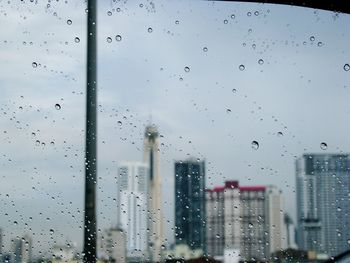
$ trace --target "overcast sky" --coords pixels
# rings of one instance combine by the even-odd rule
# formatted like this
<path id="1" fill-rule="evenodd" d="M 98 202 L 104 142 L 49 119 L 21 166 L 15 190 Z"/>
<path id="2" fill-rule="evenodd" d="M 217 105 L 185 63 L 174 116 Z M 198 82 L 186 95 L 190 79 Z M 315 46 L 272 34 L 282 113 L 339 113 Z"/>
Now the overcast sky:
<path id="1" fill-rule="evenodd" d="M 304 153 L 315 152 L 329 153 L 350 152 L 349 123 L 350 107 L 350 71 L 344 70 L 344 65 L 350 62 L 350 16 L 295 7 L 221 2 L 191 1 L 100 1 L 98 20 L 98 99 L 99 103 L 98 128 L 98 228 L 103 229 L 116 224 L 116 178 L 118 161 L 130 160 L 141 161 L 143 132 L 151 117 L 162 135 L 161 142 L 163 193 L 166 226 L 169 243 L 173 240 L 174 160 L 190 157 L 206 158 L 206 185 L 210 188 L 223 184 L 225 180 L 239 180 L 241 185 L 274 184 L 282 189 L 286 200 L 286 211 L 295 219 L 295 159 Z M 78 1 L 33 1 L 0 1 L 0 109 L 1 170 L 0 201 L 2 209 L 0 225 L 5 235 L 5 245 L 8 250 L 10 238 L 27 233 L 33 236 L 34 254 L 46 253 L 56 239 L 59 245 L 66 240 L 82 245 L 82 233 L 84 175 L 83 171 L 84 145 L 86 16 L 85 5 Z M 252 149 L 252 141 L 259 142 L 259 150 Z M 328 146 L 325 151 L 319 147 L 325 141 Z M 121 41 L 116 40 L 116 35 L 121 35 Z M 54 105 L 61 104 L 59 111 Z"/>

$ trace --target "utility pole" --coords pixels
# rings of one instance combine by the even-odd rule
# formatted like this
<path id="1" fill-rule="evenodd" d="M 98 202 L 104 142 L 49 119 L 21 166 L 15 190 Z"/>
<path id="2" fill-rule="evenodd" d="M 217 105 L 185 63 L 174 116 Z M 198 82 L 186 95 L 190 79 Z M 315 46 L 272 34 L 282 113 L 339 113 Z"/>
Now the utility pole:
<path id="1" fill-rule="evenodd" d="M 96 195 L 97 173 L 97 157 L 96 153 L 97 135 L 97 109 L 96 105 L 97 83 L 97 76 L 96 72 L 97 68 L 97 46 L 96 42 L 97 32 L 97 23 L 96 16 L 97 10 L 96 0 L 88 0 L 87 3 L 87 60 L 87 73 L 86 106 L 86 125 L 85 158 L 85 199 L 84 222 L 84 242 L 83 259 L 84 263 L 96 263 L 96 240 Z"/>

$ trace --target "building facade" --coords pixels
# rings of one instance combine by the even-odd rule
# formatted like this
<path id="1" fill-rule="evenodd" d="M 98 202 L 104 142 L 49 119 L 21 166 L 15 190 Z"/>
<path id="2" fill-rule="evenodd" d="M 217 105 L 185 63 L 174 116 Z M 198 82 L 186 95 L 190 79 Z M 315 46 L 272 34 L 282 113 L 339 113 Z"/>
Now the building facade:
<path id="1" fill-rule="evenodd" d="M 16 263 L 29 263 L 31 262 L 32 254 L 32 242 L 31 238 L 27 235 L 25 235 L 25 236 L 21 238 L 17 238 L 14 240 L 13 241 L 13 252 L 14 250 L 13 258 L 13 262 Z"/>
<path id="2" fill-rule="evenodd" d="M 305 250 L 312 250 L 321 253 L 325 253 L 330 256 L 334 256 L 350 249 L 350 228 L 343 222 L 350 222 L 350 159 L 349 155 L 341 154 L 305 154 L 296 161 L 296 180 L 297 202 L 297 218 L 298 222 L 297 238 L 299 248 Z"/>
<path id="3" fill-rule="evenodd" d="M 102 258 L 103 258 L 109 262 L 122 263 L 126 263 L 127 261 L 127 242 L 126 238 L 127 238 L 126 234 L 122 229 L 118 228 L 111 228 L 105 230 L 104 233 L 101 238 L 101 245 L 103 253 Z"/>
<path id="4" fill-rule="evenodd" d="M 205 251 L 205 174 L 205 162 L 194 159 L 186 159 L 188 160 L 175 162 L 175 244 L 185 244 L 189 246 L 191 250 L 196 249 L 201 249 Z"/>
<path id="5" fill-rule="evenodd" d="M 232 254 L 235 259 L 239 253 L 241 259 L 249 261 L 254 260 L 260 260 L 265 261 L 269 259 L 271 252 L 277 251 L 285 248 L 286 240 L 286 234 L 284 224 L 284 205 L 281 191 L 276 186 L 239 186 L 238 181 L 227 181 L 224 186 L 206 190 L 206 249 L 208 256 L 219 259 L 223 258 L 225 254 Z"/>
<path id="6" fill-rule="evenodd" d="M 161 259 L 161 251 L 164 244 L 163 214 L 162 209 L 162 196 L 161 185 L 160 162 L 160 153 L 159 149 L 160 145 L 159 133 L 155 125 L 147 125 L 144 136 L 144 162 L 148 165 L 149 169 L 148 184 L 148 218 L 147 225 L 149 230 L 148 235 L 149 259 L 154 262 L 159 262 Z"/>
<path id="7" fill-rule="evenodd" d="M 140 162 L 120 162 L 118 169 L 118 196 L 117 200 L 118 212 L 118 222 L 121 229 L 125 232 L 127 248 L 127 257 L 143 260 L 148 256 L 148 241 L 147 237 L 148 233 L 147 229 L 148 217 L 148 165 Z"/>

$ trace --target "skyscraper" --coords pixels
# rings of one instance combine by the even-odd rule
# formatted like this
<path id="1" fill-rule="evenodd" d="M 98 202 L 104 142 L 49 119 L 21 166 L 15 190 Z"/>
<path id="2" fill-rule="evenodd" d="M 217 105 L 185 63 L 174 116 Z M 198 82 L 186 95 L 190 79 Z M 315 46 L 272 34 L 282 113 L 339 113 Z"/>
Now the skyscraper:
<path id="1" fill-rule="evenodd" d="M 305 154 L 297 160 L 296 165 L 297 214 L 298 226 L 297 234 L 299 248 L 305 250 L 313 250 L 320 253 L 325 253 L 332 257 L 346 250 L 350 249 L 350 229 L 346 223 L 350 221 L 350 159 L 349 155 L 341 154 Z"/>
<path id="2" fill-rule="evenodd" d="M 161 258 L 161 249 L 164 242 L 163 225 L 162 200 L 161 183 L 160 165 L 159 138 L 159 134 L 156 125 L 148 125 L 146 128 L 144 138 L 144 162 L 149 166 L 148 189 L 148 227 L 149 231 L 148 236 L 148 240 L 149 252 L 150 260 L 154 262 L 159 262 Z"/>
<path id="3" fill-rule="evenodd" d="M 131 259 L 140 261 L 145 260 L 148 253 L 147 228 L 148 216 L 147 212 L 148 200 L 148 165 L 138 162 L 120 162 L 118 169 L 118 222 L 120 227 L 125 231 L 127 247 L 127 257 Z"/>
<path id="4" fill-rule="evenodd" d="M 270 253 L 279 250 L 284 249 L 286 241 L 284 223 L 284 205 L 281 191 L 276 186 L 239 186 L 238 181 L 226 181 L 224 186 L 206 190 L 206 247 L 208 255 L 219 259 L 223 258 L 226 252 L 232 253 L 240 251 L 240 257 L 244 260 L 265 260 L 269 259 Z"/>
<path id="5" fill-rule="evenodd" d="M 185 161 L 179 161 L 175 163 L 175 240 L 176 244 L 187 244 L 192 249 L 203 249 L 205 252 L 205 165 L 204 161 L 199 161 L 195 159 L 189 159 Z"/>

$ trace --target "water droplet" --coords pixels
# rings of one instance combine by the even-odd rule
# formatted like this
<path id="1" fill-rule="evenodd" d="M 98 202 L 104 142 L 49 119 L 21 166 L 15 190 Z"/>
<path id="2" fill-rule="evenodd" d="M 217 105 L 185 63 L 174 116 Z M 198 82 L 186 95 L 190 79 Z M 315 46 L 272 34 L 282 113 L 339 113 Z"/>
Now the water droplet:
<path id="1" fill-rule="evenodd" d="M 122 122 L 120 121 L 119 121 L 116 123 L 120 126 L 122 126 Z"/>
<path id="2" fill-rule="evenodd" d="M 234 88 L 233 90 L 232 88 L 232 92 L 235 93 L 238 91 Z"/>
<path id="3" fill-rule="evenodd" d="M 72 24 L 72 20 L 68 19 L 67 22 L 68 25 L 71 25 Z"/>
<path id="4" fill-rule="evenodd" d="M 257 12 L 256 10 L 254 13 L 255 16 L 258 16 L 259 14 L 258 10 Z"/>
<path id="5" fill-rule="evenodd" d="M 55 103 L 55 108 L 56 110 L 60 110 L 61 109 L 61 105 L 57 103 L 56 105 Z"/>
<path id="6" fill-rule="evenodd" d="M 226 18 L 224 21 L 224 24 L 228 24 L 228 20 Z"/>
<path id="7" fill-rule="evenodd" d="M 176 19 L 175 24 L 178 25 L 179 23 L 178 19 L 177 21 Z"/>
<path id="8" fill-rule="evenodd" d="M 54 146 L 56 144 L 54 143 L 56 142 L 52 141 L 51 140 L 50 145 Z"/>
<path id="9" fill-rule="evenodd" d="M 80 41 L 79 37 L 75 37 L 75 42 L 77 43 L 81 42 Z"/>
<path id="10" fill-rule="evenodd" d="M 320 47 L 324 46 L 323 45 L 323 43 L 322 42 L 318 42 L 317 46 L 318 45 Z"/>
<path id="11" fill-rule="evenodd" d="M 280 130 L 277 134 L 278 137 L 282 137 L 283 135 L 283 134 Z"/>
<path id="12" fill-rule="evenodd" d="M 36 146 L 40 146 L 40 141 L 38 140 L 36 140 Z"/>
<path id="13" fill-rule="evenodd" d="M 235 17 L 235 15 L 233 14 L 231 14 L 231 19 L 234 19 Z"/>
<path id="14" fill-rule="evenodd" d="M 345 64 L 343 67 L 343 68 L 345 71 L 349 71 L 350 69 L 350 65 L 349 64 Z"/>
<path id="15" fill-rule="evenodd" d="M 251 146 L 254 150 L 258 150 L 259 148 L 259 143 L 258 142 L 254 140 L 253 142 L 252 140 Z"/>
<path id="16" fill-rule="evenodd" d="M 326 150 L 328 147 L 327 143 L 323 142 L 321 142 L 320 147 L 322 150 Z"/>
<path id="17" fill-rule="evenodd" d="M 216 234 L 216 238 L 218 238 L 219 240 L 220 236 L 219 234 L 218 234 Z"/>
<path id="18" fill-rule="evenodd" d="M 203 47 L 203 51 L 206 52 L 208 51 L 208 48 L 207 47 Z"/>
<path id="19" fill-rule="evenodd" d="M 184 70 L 186 73 L 190 72 L 190 68 L 186 66 L 184 69 Z"/>
<path id="20" fill-rule="evenodd" d="M 239 64 L 239 70 L 243 71 L 244 69 L 245 71 L 245 67 L 242 63 L 240 66 Z"/>
<path id="21" fill-rule="evenodd" d="M 111 37 L 107 37 L 107 42 L 110 43 L 112 42 L 112 38 Z"/>
<path id="22" fill-rule="evenodd" d="M 37 68 L 37 66 L 38 66 L 36 62 L 32 62 L 32 66 L 33 68 Z"/>
<path id="23" fill-rule="evenodd" d="M 116 35 L 115 39 L 117 40 L 115 41 L 119 41 L 118 42 L 122 40 L 122 39 L 121 35 Z"/>
<path id="24" fill-rule="evenodd" d="M 232 112 L 231 109 L 227 108 L 226 111 L 226 113 L 231 113 Z"/>
<path id="25" fill-rule="evenodd" d="M 247 16 L 251 17 L 249 16 L 251 16 L 251 12 L 247 12 Z"/>
<path id="26" fill-rule="evenodd" d="M 54 230 L 53 229 L 49 229 L 51 230 L 49 231 L 52 236 L 54 234 Z"/>
<path id="27" fill-rule="evenodd" d="M 18 225 L 18 222 L 16 221 L 12 222 L 15 224 L 13 225 Z"/>
<path id="28" fill-rule="evenodd" d="M 148 33 L 152 33 L 153 31 L 154 30 L 150 27 L 147 29 Z"/>
<path id="29" fill-rule="evenodd" d="M 313 37 L 312 35 L 310 38 L 310 41 L 314 41 L 315 39 L 314 35 Z"/>
<path id="30" fill-rule="evenodd" d="M 263 65 L 264 64 L 264 60 L 263 59 L 259 59 L 258 62 L 259 65 Z"/>
<path id="31" fill-rule="evenodd" d="M 112 14 L 111 10 L 110 12 L 109 10 L 107 13 L 108 16 L 111 16 Z"/>

